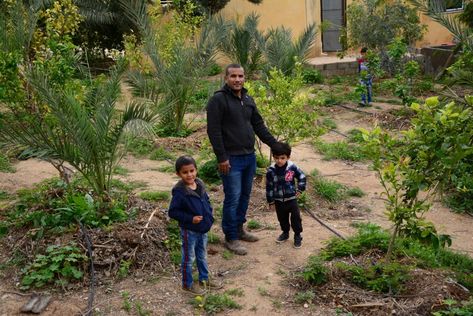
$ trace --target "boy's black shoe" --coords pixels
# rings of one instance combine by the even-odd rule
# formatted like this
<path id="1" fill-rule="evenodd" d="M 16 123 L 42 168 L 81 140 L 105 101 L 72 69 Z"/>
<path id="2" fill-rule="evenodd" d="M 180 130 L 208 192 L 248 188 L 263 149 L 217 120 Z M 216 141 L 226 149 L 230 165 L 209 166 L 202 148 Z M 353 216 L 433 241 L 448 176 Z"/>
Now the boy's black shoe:
<path id="1" fill-rule="evenodd" d="M 303 239 L 301 235 L 299 234 L 294 236 L 294 248 L 301 248 L 302 244 L 302 239 Z"/>
<path id="2" fill-rule="evenodd" d="M 284 242 L 289 239 L 289 233 L 287 232 L 283 232 L 276 240 L 277 243 L 281 243 Z"/>

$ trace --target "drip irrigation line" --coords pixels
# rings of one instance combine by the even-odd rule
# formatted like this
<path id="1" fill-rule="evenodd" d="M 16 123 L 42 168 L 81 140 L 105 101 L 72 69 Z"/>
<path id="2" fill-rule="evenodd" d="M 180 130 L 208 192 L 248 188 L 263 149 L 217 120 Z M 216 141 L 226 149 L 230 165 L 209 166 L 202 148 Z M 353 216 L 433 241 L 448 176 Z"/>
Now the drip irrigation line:
<path id="1" fill-rule="evenodd" d="M 349 137 L 345 134 L 334 129 L 330 129 L 329 131 L 330 131 L 337 134 L 342 136 L 346 138 L 347 138 Z"/>
<path id="2" fill-rule="evenodd" d="M 365 114 L 370 115 L 374 115 L 373 113 L 361 110 L 347 106 L 341 104 L 337 104 L 335 105 L 352 111 Z"/>
<path id="3" fill-rule="evenodd" d="M 80 221 L 79 221 L 81 232 L 86 245 L 87 251 L 87 255 L 89 259 L 90 265 L 89 264 L 90 272 L 89 270 L 90 276 L 90 281 L 88 299 L 87 308 L 87 312 L 83 315 L 88 316 L 93 316 L 93 305 L 95 293 L 95 285 L 96 281 L 94 265 L 93 260 L 93 247 L 91 239 L 86 229 Z"/>
<path id="4" fill-rule="evenodd" d="M 345 240 L 345 237 L 344 237 L 338 232 L 334 229 L 329 226 L 325 223 L 319 218 L 310 210 L 306 207 L 304 205 L 303 209 L 315 220 L 324 227 L 343 240 Z"/>

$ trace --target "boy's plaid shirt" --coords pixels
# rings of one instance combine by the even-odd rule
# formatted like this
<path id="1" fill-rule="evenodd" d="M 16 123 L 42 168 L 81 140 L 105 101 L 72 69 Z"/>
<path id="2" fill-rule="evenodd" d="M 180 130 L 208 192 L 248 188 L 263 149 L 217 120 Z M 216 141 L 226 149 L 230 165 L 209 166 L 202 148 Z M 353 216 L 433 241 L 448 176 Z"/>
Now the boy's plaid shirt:
<path id="1" fill-rule="evenodd" d="M 273 163 L 268 169 L 266 175 L 266 197 L 269 204 L 274 203 L 274 201 L 285 201 L 295 199 L 296 192 L 303 192 L 306 187 L 306 177 L 302 170 L 295 165 L 292 161 L 288 161 L 284 174 L 284 176 L 278 176 L 276 172 L 276 165 Z M 295 184 L 297 179 L 297 185 Z"/>

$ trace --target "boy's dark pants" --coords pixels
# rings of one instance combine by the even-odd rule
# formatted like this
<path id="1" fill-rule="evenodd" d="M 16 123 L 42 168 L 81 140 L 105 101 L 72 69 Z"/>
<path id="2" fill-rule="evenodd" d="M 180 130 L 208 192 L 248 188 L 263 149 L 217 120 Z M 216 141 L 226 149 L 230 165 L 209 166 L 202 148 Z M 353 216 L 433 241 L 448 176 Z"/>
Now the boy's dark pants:
<path id="1" fill-rule="evenodd" d="M 299 234 L 303 231 L 302 226 L 302 222 L 301 218 L 300 213 L 296 199 L 283 202 L 279 201 L 275 201 L 275 207 L 277 215 L 278 220 L 281 228 L 283 232 L 289 233 L 291 226 L 295 234 Z"/>

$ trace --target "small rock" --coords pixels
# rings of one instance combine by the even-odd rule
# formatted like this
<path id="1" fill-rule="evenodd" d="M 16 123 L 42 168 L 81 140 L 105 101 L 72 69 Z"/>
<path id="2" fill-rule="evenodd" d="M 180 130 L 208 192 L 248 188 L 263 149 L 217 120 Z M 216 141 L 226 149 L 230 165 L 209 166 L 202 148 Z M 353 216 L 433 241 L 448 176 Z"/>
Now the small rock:
<path id="1" fill-rule="evenodd" d="M 302 306 L 304 306 L 304 308 L 308 308 L 310 306 L 306 303 Z"/>

